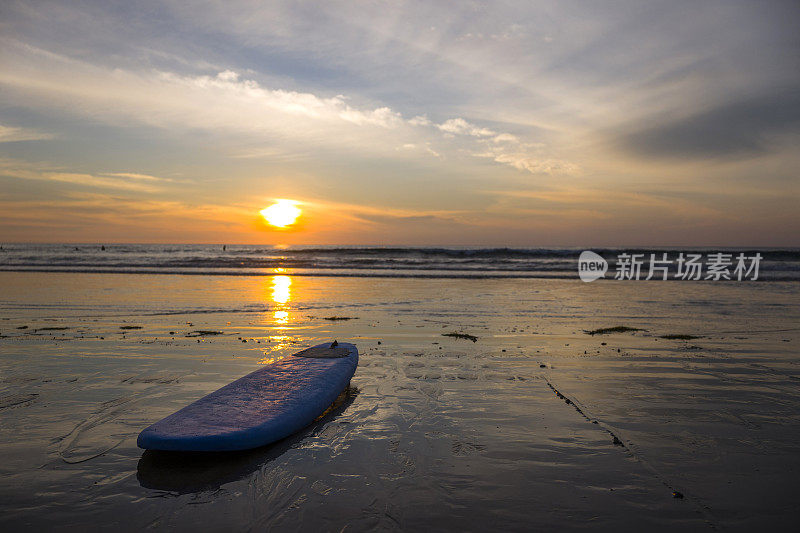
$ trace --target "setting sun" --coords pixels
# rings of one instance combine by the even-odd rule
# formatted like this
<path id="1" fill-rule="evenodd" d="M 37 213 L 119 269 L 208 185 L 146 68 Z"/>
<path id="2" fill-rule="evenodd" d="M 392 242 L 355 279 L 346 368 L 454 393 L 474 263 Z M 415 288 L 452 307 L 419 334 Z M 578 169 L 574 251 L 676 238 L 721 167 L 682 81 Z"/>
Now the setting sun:
<path id="1" fill-rule="evenodd" d="M 283 199 L 278 199 L 274 204 L 260 211 L 260 213 L 269 224 L 275 227 L 282 228 L 286 227 L 294 223 L 300 215 L 301 211 L 296 205 L 295 201 Z"/>

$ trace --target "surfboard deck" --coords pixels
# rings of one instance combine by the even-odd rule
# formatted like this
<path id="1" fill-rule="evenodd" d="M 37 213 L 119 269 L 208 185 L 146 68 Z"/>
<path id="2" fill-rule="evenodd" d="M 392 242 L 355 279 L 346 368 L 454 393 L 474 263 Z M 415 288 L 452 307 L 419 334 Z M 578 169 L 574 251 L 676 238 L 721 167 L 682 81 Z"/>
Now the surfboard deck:
<path id="1" fill-rule="evenodd" d="M 332 348 L 330 343 L 324 343 L 293 354 L 257 370 L 215 391 L 146 428 L 138 436 L 137 445 L 144 449 L 175 451 L 230 451 L 252 449 L 278 441 L 309 425 L 332 404 L 349 383 L 358 365 L 358 351 L 354 344 L 340 343 Z"/>

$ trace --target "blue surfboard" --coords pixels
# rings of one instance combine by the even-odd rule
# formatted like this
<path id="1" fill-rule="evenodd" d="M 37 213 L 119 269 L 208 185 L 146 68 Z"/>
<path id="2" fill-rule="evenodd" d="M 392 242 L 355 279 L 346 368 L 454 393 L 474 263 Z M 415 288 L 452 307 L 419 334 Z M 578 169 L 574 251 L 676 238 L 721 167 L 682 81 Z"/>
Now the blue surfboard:
<path id="1" fill-rule="evenodd" d="M 309 425 L 330 406 L 349 383 L 358 365 L 358 350 L 352 343 L 325 343 L 303 350 L 257 370 L 213 392 L 143 430 L 138 437 L 137 444 L 142 449 L 177 451 L 229 451 L 250 449 L 266 445 L 282 439 Z"/>

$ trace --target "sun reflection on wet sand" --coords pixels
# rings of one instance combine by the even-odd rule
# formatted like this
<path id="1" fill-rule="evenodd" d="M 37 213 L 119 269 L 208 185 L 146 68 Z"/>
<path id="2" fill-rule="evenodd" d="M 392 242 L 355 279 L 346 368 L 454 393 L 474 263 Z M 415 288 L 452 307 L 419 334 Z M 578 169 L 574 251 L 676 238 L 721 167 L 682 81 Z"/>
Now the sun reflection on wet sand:
<path id="1" fill-rule="evenodd" d="M 290 303 L 292 296 L 291 290 L 292 280 L 289 276 L 283 275 L 274 275 L 271 280 L 271 298 L 274 304 L 272 314 L 272 318 L 277 330 L 287 329 L 290 321 Z M 257 362 L 262 365 L 271 364 L 284 358 L 280 353 L 297 343 L 297 341 L 294 337 L 287 335 L 277 335 L 267 338 L 271 346 L 264 354 L 264 357 Z"/>
<path id="2" fill-rule="evenodd" d="M 285 325 L 289 323 L 289 314 L 290 306 L 288 305 L 291 299 L 291 289 L 292 281 L 290 277 L 285 275 L 277 275 L 272 277 L 272 301 L 276 304 L 273 313 L 273 319 L 276 324 L 281 325 Z"/>
<path id="3" fill-rule="evenodd" d="M 272 277 L 272 294 L 271 298 L 274 303 L 273 319 L 276 324 L 283 325 L 289 323 L 289 314 L 290 306 L 288 305 L 291 299 L 291 289 L 292 281 L 290 277 L 285 275 L 277 275 Z"/>
<path id="4" fill-rule="evenodd" d="M 272 278 L 273 289 L 272 290 L 272 301 L 279 304 L 287 304 L 291 298 L 291 288 L 292 281 L 290 277 L 285 275 L 277 275 Z"/>

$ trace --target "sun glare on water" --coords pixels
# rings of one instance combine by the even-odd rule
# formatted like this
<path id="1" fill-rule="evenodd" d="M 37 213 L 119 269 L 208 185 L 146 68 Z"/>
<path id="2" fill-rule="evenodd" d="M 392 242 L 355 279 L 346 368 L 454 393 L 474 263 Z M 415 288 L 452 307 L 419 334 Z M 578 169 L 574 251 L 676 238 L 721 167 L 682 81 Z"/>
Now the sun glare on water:
<path id="1" fill-rule="evenodd" d="M 259 212 L 269 224 L 278 228 L 284 228 L 294 224 L 297 219 L 301 214 L 301 210 L 296 206 L 297 202 L 291 200 L 279 199 L 273 204 Z"/>

